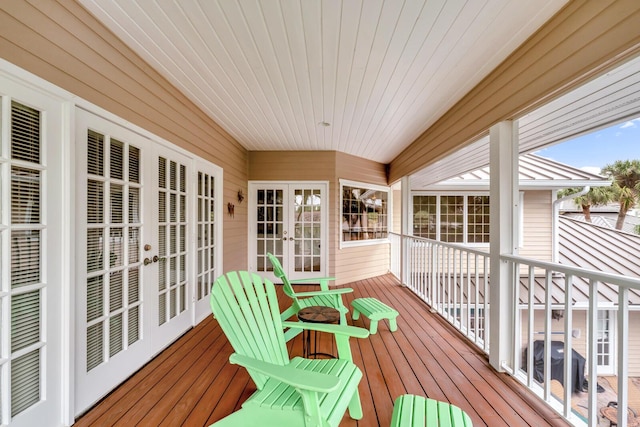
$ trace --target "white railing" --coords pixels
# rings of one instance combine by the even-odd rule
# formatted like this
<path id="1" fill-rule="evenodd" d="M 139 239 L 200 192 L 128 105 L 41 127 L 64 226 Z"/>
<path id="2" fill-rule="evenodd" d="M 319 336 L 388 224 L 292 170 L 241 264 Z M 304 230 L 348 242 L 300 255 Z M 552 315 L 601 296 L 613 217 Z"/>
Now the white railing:
<path id="1" fill-rule="evenodd" d="M 574 425 L 597 426 L 600 419 L 600 408 L 608 402 L 598 402 L 598 374 L 607 360 L 616 368 L 611 374 L 617 378 L 617 400 L 619 408 L 628 408 L 629 330 L 629 304 L 630 290 L 640 291 L 640 279 L 636 279 L 515 256 L 502 255 L 501 260 L 511 266 L 513 288 L 512 315 L 514 320 L 510 340 L 512 347 L 510 359 L 501 366 Z M 490 353 L 489 336 L 490 257 L 487 252 L 459 245 L 444 243 L 416 237 L 393 234 L 391 238 L 391 271 L 409 288 L 486 353 Z M 602 315 L 616 313 L 616 328 L 604 328 L 614 320 Z M 576 389 L 588 391 L 587 399 L 581 398 L 583 392 L 573 393 Z M 553 385 L 560 377 L 572 379 Z M 618 426 L 626 426 L 627 420 L 619 420 Z M 583 378 L 588 380 L 588 387 L 580 383 Z"/>
<path id="2" fill-rule="evenodd" d="M 484 320 L 489 318 L 489 254 L 485 251 L 473 249 L 463 245 L 443 243 L 423 238 L 391 234 L 391 272 L 430 306 L 432 310 L 438 313 L 452 324 L 487 354 L 489 350 L 489 323 Z M 403 244 L 406 249 L 404 252 L 399 250 Z M 395 269 L 398 265 L 405 268 Z"/>
<path id="3" fill-rule="evenodd" d="M 597 427 L 603 402 L 598 402 L 597 382 L 599 366 L 606 358 L 615 358 L 615 374 L 618 385 L 616 400 L 619 408 L 628 408 L 629 350 L 629 302 L 630 290 L 640 290 L 640 280 L 613 274 L 528 259 L 516 256 L 503 255 L 500 259 L 513 265 L 513 271 L 518 272 L 513 281 L 535 283 L 535 286 L 514 286 L 513 315 L 517 319 L 512 357 L 508 367 L 512 374 L 558 410 L 559 404 L 561 414 L 576 425 L 585 424 Z M 573 379 L 565 384 L 561 396 L 554 395 L 551 387 L 552 363 L 545 363 L 542 377 L 534 378 L 534 352 L 526 352 L 526 359 L 521 358 L 523 348 L 530 348 L 535 341 L 543 341 L 544 361 L 550 360 L 553 349 L 552 341 L 562 342 L 561 354 L 573 356 L 563 358 L 562 377 Z M 583 371 L 580 358 L 585 355 L 585 377 L 589 379 L 587 404 L 583 415 L 571 405 L 577 396 L 572 393 L 585 385 L 578 384 Z M 605 327 L 598 313 L 617 313 L 616 332 L 615 340 L 611 340 L 614 330 Z M 580 303 L 578 292 L 585 292 L 584 302 Z M 626 426 L 627 420 L 624 416 L 617 426 Z M 587 332 L 584 338 L 580 332 L 582 327 L 586 327 Z M 523 268 L 526 272 L 523 278 Z"/>

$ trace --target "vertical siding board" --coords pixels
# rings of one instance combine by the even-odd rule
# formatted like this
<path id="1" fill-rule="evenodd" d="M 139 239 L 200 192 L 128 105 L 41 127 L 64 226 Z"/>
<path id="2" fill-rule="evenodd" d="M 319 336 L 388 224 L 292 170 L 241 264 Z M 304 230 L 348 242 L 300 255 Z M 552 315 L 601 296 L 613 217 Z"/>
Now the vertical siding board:
<path id="1" fill-rule="evenodd" d="M 524 195 L 523 213 L 524 233 L 523 239 L 524 245 L 519 252 L 521 256 L 533 258 L 544 261 L 551 261 L 552 257 L 552 234 L 551 221 L 552 203 L 550 190 L 526 191 Z"/>

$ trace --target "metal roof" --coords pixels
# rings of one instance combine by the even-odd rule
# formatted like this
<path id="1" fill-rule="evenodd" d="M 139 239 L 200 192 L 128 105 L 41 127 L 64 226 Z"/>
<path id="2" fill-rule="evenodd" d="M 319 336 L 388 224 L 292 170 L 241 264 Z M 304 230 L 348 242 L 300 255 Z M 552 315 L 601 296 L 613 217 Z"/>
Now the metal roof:
<path id="1" fill-rule="evenodd" d="M 560 215 L 559 220 L 559 262 L 563 264 L 636 278 L 640 278 L 640 236 L 593 224 Z M 609 303 L 617 306 L 617 288 L 607 284 L 599 284 L 600 303 Z M 588 284 L 582 279 L 574 279 L 578 293 L 574 289 L 574 297 L 577 302 L 588 302 L 589 289 Z M 630 304 L 640 304 L 640 290 L 630 290 Z M 558 285 L 563 282 L 558 279 Z"/>
<path id="2" fill-rule="evenodd" d="M 554 189 L 587 186 L 608 186 L 612 183 L 605 177 L 587 172 L 559 162 L 533 154 L 526 154 L 519 157 L 519 187 L 529 189 Z M 488 166 L 436 184 L 419 188 L 411 183 L 412 190 L 422 189 L 427 190 L 452 189 L 489 189 L 490 179 L 490 170 Z"/>

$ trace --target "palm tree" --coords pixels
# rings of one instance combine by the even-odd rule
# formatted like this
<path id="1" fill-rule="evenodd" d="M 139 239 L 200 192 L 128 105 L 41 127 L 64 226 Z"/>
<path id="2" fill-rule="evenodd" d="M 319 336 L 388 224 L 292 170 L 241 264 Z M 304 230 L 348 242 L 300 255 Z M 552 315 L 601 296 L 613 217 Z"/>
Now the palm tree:
<path id="1" fill-rule="evenodd" d="M 627 212 L 637 204 L 640 191 L 640 160 L 619 160 L 604 167 L 602 171 L 614 181 L 613 188 L 620 206 L 615 228 L 619 230 L 623 227 Z"/>
<path id="2" fill-rule="evenodd" d="M 593 187 L 586 194 L 575 197 L 573 200 L 575 204 L 581 207 L 586 221 L 591 222 L 591 218 L 590 209 L 593 207 L 605 205 L 613 200 L 614 200 L 614 192 L 612 191 L 612 187 Z M 560 198 L 580 192 L 583 188 L 569 188 L 558 191 L 558 198 Z"/>

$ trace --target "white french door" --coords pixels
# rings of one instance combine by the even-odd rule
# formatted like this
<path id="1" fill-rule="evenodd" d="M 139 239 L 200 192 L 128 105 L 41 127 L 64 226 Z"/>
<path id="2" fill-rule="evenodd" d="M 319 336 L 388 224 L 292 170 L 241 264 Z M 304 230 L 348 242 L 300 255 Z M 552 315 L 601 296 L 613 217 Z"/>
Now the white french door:
<path id="1" fill-rule="evenodd" d="M 189 243 L 191 211 L 189 192 L 189 159 L 124 127 L 79 109 L 76 115 L 77 234 L 76 343 L 76 413 L 83 411 L 142 366 L 154 355 L 189 328 L 193 323 L 191 292 L 188 286 L 190 258 Z"/>
<path id="2" fill-rule="evenodd" d="M 194 323 L 197 323 L 211 314 L 209 297 L 212 284 L 222 272 L 220 269 L 222 264 L 222 251 L 220 245 L 222 241 L 222 220 L 217 216 L 222 209 L 222 171 L 214 165 L 199 159 L 195 164 L 195 208 L 196 212 L 195 253 L 195 266 L 196 276 L 194 296 Z"/>
<path id="3" fill-rule="evenodd" d="M 249 182 L 249 269 L 275 280 L 270 263 L 266 257 L 266 253 L 272 253 L 279 258 L 288 277 L 292 280 L 325 276 L 327 272 L 327 200 L 328 184 L 324 182 Z"/>
<path id="4" fill-rule="evenodd" d="M 614 375 L 616 366 L 615 364 L 616 360 L 615 329 L 615 312 L 610 310 L 598 310 L 597 329 L 597 343 L 596 347 L 597 357 L 597 369 L 598 375 Z"/>

